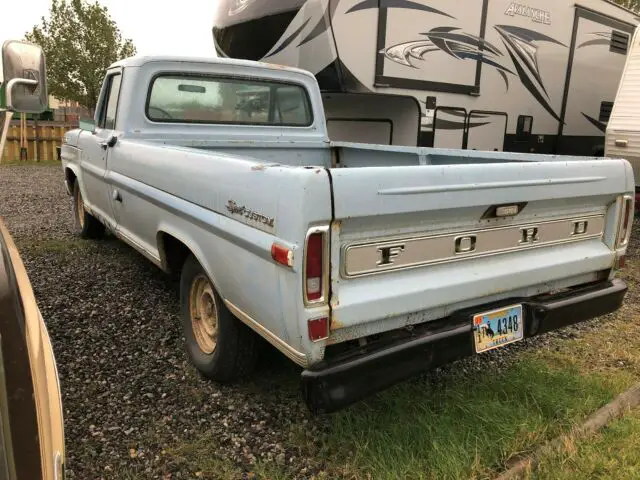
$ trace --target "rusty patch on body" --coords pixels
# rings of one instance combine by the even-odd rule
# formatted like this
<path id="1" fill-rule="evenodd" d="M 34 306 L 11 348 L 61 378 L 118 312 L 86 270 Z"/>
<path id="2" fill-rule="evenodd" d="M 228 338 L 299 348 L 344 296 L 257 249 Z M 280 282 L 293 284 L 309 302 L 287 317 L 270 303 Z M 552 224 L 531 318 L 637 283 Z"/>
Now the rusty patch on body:
<path id="1" fill-rule="evenodd" d="M 331 316 L 330 329 L 331 331 L 343 328 L 346 326 L 341 322 L 333 315 Z"/>

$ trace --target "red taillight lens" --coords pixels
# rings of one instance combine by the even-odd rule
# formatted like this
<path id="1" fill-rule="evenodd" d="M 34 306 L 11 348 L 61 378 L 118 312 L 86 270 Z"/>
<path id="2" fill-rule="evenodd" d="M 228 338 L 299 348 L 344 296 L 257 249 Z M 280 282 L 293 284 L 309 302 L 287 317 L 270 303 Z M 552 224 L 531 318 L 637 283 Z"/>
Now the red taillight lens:
<path id="1" fill-rule="evenodd" d="M 272 257 L 276 262 L 289 267 L 293 266 L 293 252 L 289 249 L 281 245 L 275 243 L 272 244 L 271 253 Z"/>
<path id="2" fill-rule="evenodd" d="M 323 318 L 308 320 L 308 327 L 309 339 L 314 342 L 328 338 L 328 318 L 324 317 Z"/>
<path id="3" fill-rule="evenodd" d="M 305 283 L 306 299 L 309 301 L 319 301 L 323 296 L 323 284 L 324 244 L 324 234 L 320 232 L 308 235 L 306 250 L 305 277 Z"/>

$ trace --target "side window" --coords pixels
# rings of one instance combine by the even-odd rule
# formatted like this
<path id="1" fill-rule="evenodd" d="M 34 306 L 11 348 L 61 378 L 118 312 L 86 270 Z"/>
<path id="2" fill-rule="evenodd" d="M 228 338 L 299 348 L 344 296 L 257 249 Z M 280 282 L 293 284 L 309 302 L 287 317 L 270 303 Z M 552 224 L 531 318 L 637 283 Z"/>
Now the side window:
<path id="1" fill-rule="evenodd" d="M 110 75 L 106 80 L 107 83 L 105 95 L 102 103 L 100 107 L 100 113 L 98 123 L 98 127 L 111 130 L 115 128 L 115 124 L 121 81 L 121 74 Z"/>

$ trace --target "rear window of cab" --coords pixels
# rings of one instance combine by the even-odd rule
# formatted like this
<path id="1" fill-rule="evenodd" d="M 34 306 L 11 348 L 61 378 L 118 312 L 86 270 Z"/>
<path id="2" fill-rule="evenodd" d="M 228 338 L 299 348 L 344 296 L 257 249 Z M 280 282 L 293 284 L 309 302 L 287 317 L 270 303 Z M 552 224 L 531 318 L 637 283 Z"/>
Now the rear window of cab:
<path id="1" fill-rule="evenodd" d="M 303 86 L 297 84 L 250 79 L 213 77 L 181 74 L 160 74 L 153 79 L 149 90 L 146 108 L 146 114 L 150 121 L 159 122 L 214 124 L 235 124 L 302 127 L 310 126 L 314 120 L 307 91 Z"/>

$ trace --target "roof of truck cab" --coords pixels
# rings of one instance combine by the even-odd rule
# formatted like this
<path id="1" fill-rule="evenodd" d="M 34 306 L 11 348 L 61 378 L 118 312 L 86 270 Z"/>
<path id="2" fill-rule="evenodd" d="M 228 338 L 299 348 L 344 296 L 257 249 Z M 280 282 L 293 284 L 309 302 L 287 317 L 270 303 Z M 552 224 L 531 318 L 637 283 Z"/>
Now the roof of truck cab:
<path id="1" fill-rule="evenodd" d="M 109 68 L 124 67 L 139 67 L 151 63 L 173 63 L 177 62 L 190 63 L 221 64 L 253 67 L 258 66 L 274 70 L 284 70 L 304 74 L 313 77 L 311 73 L 302 69 L 274 64 L 269 63 L 238 59 L 214 57 L 179 56 L 161 55 L 149 55 L 145 56 L 135 56 L 126 58 L 111 64 Z"/>

